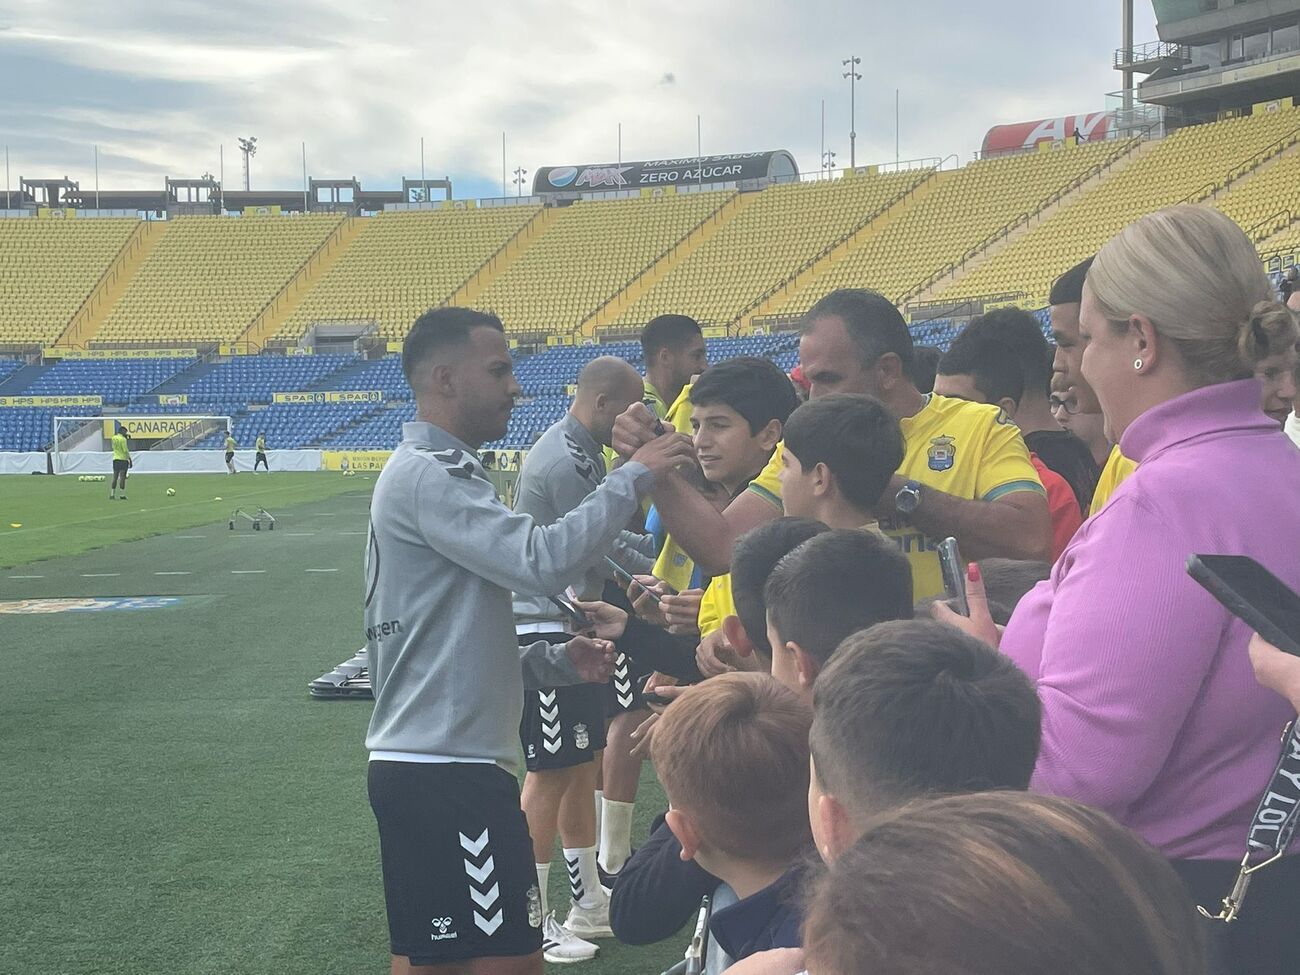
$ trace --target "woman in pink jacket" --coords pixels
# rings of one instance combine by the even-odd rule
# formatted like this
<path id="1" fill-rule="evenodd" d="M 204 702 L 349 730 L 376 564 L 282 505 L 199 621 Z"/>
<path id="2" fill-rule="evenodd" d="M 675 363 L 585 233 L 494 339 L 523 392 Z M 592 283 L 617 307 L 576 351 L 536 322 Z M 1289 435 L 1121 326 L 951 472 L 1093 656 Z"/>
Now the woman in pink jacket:
<path id="1" fill-rule="evenodd" d="M 1294 588 L 1300 588 L 1300 453 L 1263 411 L 1255 363 L 1296 344 L 1296 324 L 1285 307 L 1275 303 L 1253 244 L 1229 218 L 1208 207 L 1178 207 L 1154 213 L 1133 224 L 1101 249 L 1087 277 L 1081 310 L 1082 367 L 1125 454 L 1139 465 L 1100 512 L 1086 522 L 1054 566 L 1051 577 L 1023 599 L 1000 638 L 1000 647 L 1036 680 L 1043 707 L 1042 748 L 1032 788 L 1103 808 L 1168 856 L 1198 902 L 1215 912 L 1234 882 L 1254 813 L 1278 759 L 1280 731 L 1294 713 L 1285 700 L 1254 682 L 1248 648 L 1251 633 L 1184 572 L 1191 553 L 1249 554 Z M 1300 962 L 1300 857 L 1290 856 L 1256 875 L 1240 920 L 1229 927 L 1215 921 L 1216 939 L 1233 975 L 1294 975 Z M 957 624 L 995 643 L 1000 637 L 978 612 Z"/>

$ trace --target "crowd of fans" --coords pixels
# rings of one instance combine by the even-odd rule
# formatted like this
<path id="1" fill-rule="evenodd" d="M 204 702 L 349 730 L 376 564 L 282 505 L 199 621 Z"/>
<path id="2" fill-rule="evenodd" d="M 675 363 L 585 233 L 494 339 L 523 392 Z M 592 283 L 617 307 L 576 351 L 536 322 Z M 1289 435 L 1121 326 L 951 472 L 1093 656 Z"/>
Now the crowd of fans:
<path id="1" fill-rule="evenodd" d="M 512 514 L 496 501 L 473 451 L 504 423 L 515 386 L 499 321 L 481 313 L 443 309 L 420 318 L 407 341 L 403 362 L 420 410 L 375 490 L 366 613 L 377 710 L 369 732 L 371 798 L 379 824 L 395 973 L 463 966 L 487 973 L 536 973 L 540 961 L 586 962 L 604 936 L 639 945 L 680 937 L 684 924 L 705 917 L 687 964 L 738 975 L 1282 975 L 1300 970 L 1300 856 L 1286 855 L 1243 876 L 1296 823 L 1300 792 L 1300 736 L 1279 757 L 1280 737 L 1300 706 L 1300 660 L 1262 640 L 1185 572 L 1191 554 L 1248 555 L 1300 590 L 1300 449 L 1282 431 L 1295 416 L 1298 322 L 1273 291 L 1247 235 L 1212 208 L 1176 207 L 1140 219 L 1059 280 L 1051 295 L 1051 345 L 1030 313 L 1000 308 L 970 322 L 943 356 L 919 354 L 897 309 L 873 291 L 832 292 L 801 320 L 799 369 L 792 378 L 759 358 L 705 364 L 700 326 L 674 315 L 647 326 L 645 385 L 621 360 L 595 359 L 580 374 L 573 407 L 525 459 Z M 642 845 L 630 847 L 635 784 L 642 760 L 651 760 L 669 801 Z M 555 836 L 561 837 L 572 895 L 562 923 L 546 901 Z M 964 555 L 965 606 L 956 603 L 937 550 L 951 537 Z M 517 729 L 526 763 L 521 823 L 510 744 Z"/>

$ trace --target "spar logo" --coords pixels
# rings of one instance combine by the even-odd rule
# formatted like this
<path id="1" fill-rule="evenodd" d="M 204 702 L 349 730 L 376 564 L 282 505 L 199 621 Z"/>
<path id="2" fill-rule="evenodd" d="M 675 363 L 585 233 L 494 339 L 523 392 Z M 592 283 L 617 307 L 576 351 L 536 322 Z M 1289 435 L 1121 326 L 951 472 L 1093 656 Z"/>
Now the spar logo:
<path id="1" fill-rule="evenodd" d="M 563 167 L 551 171 L 548 177 L 548 181 L 555 187 L 563 187 L 567 186 L 574 181 L 578 172 L 575 167 Z"/>

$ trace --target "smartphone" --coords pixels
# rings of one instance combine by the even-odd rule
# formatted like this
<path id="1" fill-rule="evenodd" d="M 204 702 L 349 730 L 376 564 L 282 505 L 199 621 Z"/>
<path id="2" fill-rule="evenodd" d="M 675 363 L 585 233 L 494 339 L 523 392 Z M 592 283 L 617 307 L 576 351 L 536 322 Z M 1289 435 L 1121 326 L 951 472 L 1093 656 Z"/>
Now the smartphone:
<path id="1" fill-rule="evenodd" d="M 962 561 L 955 537 L 948 537 L 939 543 L 937 551 L 939 556 L 942 578 L 946 594 L 956 612 L 963 616 L 969 616 L 969 606 L 966 589 L 966 568 Z"/>
<path id="2" fill-rule="evenodd" d="M 595 629 L 595 623 L 576 606 L 567 595 L 551 596 L 550 601 L 566 615 L 574 624 L 580 634 Z"/>
<path id="3" fill-rule="evenodd" d="M 1226 608 L 1276 648 L 1300 657 L 1300 596 L 1255 560 L 1245 556 L 1203 554 L 1190 556 L 1186 568 L 1191 577 L 1210 592 Z"/>
<path id="4" fill-rule="evenodd" d="M 657 418 L 657 407 L 655 401 L 649 398 L 644 398 L 643 403 L 652 414 L 656 416 L 654 429 L 656 436 L 661 436 L 667 432 L 661 420 Z"/>
<path id="5" fill-rule="evenodd" d="M 605 560 L 625 586 L 634 586 L 649 596 L 657 605 L 660 601 L 661 596 L 638 581 L 612 558 L 606 556 Z"/>

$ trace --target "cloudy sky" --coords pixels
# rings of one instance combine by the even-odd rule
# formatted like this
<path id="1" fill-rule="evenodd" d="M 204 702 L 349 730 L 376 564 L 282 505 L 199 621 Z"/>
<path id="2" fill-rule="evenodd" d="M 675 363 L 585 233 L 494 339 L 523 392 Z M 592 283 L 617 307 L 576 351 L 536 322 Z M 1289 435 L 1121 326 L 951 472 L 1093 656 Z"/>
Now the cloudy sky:
<path id="1" fill-rule="evenodd" d="M 295 188 L 301 186 L 301 143 L 306 141 L 309 173 L 318 177 L 357 177 L 370 188 L 395 188 L 401 175 L 419 176 L 419 138 L 424 137 L 427 174 L 452 176 L 458 196 L 500 195 L 503 129 L 507 134 L 507 168 L 612 160 L 621 121 L 623 159 L 694 155 L 697 114 L 701 115 L 704 153 L 789 148 L 804 170 L 816 169 L 820 145 L 820 104 L 826 100 L 826 144 L 848 162 L 849 90 L 839 62 L 852 53 L 862 58 L 857 102 L 858 164 L 894 159 L 894 89 L 901 89 L 903 158 L 960 154 L 964 163 L 992 124 L 1098 110 L 1121 79 L 1109 66 L 1119 34 L 1119 0 L 983 0 L 803 0 L 661 0 L 657 3 L 563 0 L 447 3 L 442 0 L 119 0 L 98 4 L 69 0 L 0 0 L 0 139 L 9 146 L 12 176 L 66 176 L 93 185 L 93 144 L 98 144 L 103 188 L 162 187 L 163 177 L 216 173 L 223 143 L 227 186 L 242 180 L 236 138 L 256 134 L 260 150 L 253 163 L 253 188 Z M 1156 37 L 1150 3 L 1138 0 L 1137 41 Z"/>

